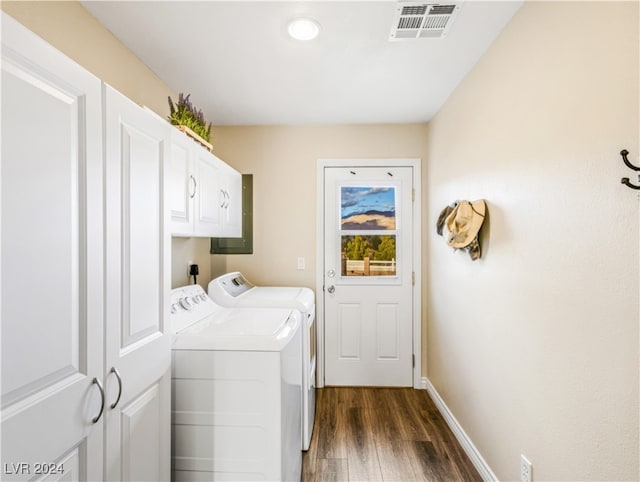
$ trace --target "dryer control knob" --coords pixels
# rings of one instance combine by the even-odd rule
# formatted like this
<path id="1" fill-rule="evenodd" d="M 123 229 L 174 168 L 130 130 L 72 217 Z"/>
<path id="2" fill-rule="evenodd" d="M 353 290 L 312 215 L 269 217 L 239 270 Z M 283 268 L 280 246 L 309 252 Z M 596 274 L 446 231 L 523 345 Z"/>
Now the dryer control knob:
<path id="1" fill-rule="evenodd" d="M 193 307 L 192 303 L 190 302 L 188 298 L 181 298 L 179 301 L 180 307 L 181 305 L 184 309 L 189 310 Z"/>

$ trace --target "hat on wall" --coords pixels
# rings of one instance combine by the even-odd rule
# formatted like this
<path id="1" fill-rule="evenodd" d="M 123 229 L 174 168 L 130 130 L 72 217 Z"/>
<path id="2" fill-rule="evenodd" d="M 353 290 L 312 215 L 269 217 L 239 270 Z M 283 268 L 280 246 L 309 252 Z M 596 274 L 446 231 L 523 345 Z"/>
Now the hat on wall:
<path id="1" fill-rule="evenodd" d="M 457 200 L 456 202 L 446 206 L 439 215 L 436 225 L 436 231 L 438 235 L 442 236 L 445 223 L 446 220 L 453 210 L 457 204 Z"/>
<path id="2" fill-rule="evenodd" d="M 468 201 L 460 201 L 446 219 L 445 224 L 448 232 L 447 241 L 450 246 L 457 249 L 466 247 L 472 243 L 476 237 L 484 221 L 486 208 L 484 200 L 479 200 L 471 203 Z"/>

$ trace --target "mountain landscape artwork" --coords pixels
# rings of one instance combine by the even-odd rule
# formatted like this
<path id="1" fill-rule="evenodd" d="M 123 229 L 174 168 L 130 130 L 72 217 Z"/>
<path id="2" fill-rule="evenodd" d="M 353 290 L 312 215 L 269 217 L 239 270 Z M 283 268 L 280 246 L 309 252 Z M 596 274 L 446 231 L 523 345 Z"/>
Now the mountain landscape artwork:
<path id="1" fill-rule="evenodd" d="M 342 186 L 341 191 L 341 230 L 396 230 L 395 204 L 395 187 L 364 187 Z"/>

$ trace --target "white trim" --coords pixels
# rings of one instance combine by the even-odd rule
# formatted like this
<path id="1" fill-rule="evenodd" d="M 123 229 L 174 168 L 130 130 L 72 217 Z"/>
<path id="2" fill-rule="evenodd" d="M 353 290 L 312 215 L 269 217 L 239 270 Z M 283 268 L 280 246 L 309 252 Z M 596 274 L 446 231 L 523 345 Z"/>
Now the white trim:
<path id="1" fill-rule="evenodd" d="M 413 222 L 413 238 L 412 243 L 413 265 L 412 269 L 415 274 L 415 283 L 413 289 L 413 352 L 415 356 L 415 366 L 413 370 L 413 387 L 417 389 L 422 388 L 421 380 L 422 347 L 421 343 L 422 333 L 422 302 L 421 234 L 422 230 L 421 203 L 422 198 L 421 187 L 421 160 L 417 158 L 392 158 L 390 159 L 318 159 L 316 175 L 316 191 L 317 195 L 316 212 L 316 298 L 316 329 L 317 353 L 316 386 L 320 388 L 324 386 L 324 293 L 323 289 L 324 275 L 324 168 L 329 167 L 346 167 L 350 166 L 365 167 L 382 167 L 386 166 L 403 167 L 411 167 L 413 171 L 413 186 L 415 197 L 412 208 Z"/>
<path id="2" fill-rule="evenodd" d="M 491 469 L 453 414 L 442 399 L 435 388 L 426 377 L 423 377 L 420 384 L 426 389 L 451 430 L 478 472 L 484 481 L 489 482 L 498 481 L 497 477 Z"/>

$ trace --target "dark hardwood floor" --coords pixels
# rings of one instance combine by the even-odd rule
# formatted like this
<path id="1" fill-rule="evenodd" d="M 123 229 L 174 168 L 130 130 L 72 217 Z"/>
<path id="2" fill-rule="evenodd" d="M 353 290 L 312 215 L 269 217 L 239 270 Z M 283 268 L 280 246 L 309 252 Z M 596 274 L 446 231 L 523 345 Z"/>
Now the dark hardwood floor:
<path id="1" fill-rule="evenodd" d="M 303 454 L 302 482 L 359 481 L 483 481 L 462 449 L 426 391 L 403 388 L 326 387 L 317 391 L 317 408 L 314 432 L 309 451 Z"/>

